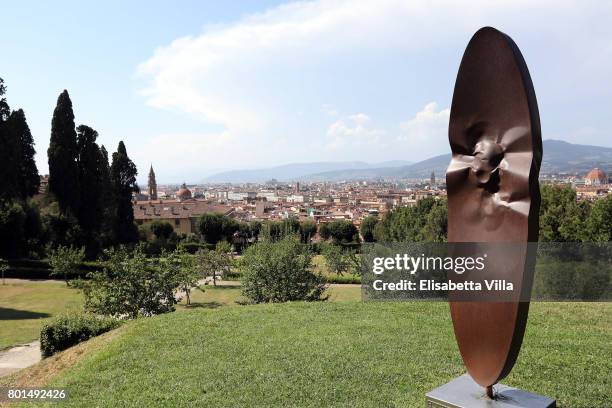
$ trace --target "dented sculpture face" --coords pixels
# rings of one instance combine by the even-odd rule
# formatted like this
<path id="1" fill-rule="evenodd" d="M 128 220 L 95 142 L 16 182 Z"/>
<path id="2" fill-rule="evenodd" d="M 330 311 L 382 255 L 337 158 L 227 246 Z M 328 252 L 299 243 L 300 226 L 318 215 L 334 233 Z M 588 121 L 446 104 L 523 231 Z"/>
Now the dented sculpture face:
<path id="1" fill-rule="evenodd" d="M 542 149 L 537 103 L 528 70 L 517 46 L 508 36 L 488 26 L 478 31 L 467 46 L 459 69 L 454 92 L 449 125 L 449 140 L 453 157 L 447 171 L 448 209 L 448 242 L 522 242 L 537 241 L 538 232 L 539 192 L 538 178 Z M 494 384 L 510 373 L 519 351 L 527 319 L 528 303 L 520 302 L 489 303 L 481 302 L 453 302 L 451 293 L 451 313 L 456 336 L 462 357 L 470 375 L 483 387 Z M 502 254 L 504 262 L 491 266 L 486 272 L 488 278 L 494 279 L 508 277 L 519 283 L 516 294 L 530 290 L 531 284 L 529 271 L 533 269 L 533 255 L 525 244 L 524 249 Z"/>

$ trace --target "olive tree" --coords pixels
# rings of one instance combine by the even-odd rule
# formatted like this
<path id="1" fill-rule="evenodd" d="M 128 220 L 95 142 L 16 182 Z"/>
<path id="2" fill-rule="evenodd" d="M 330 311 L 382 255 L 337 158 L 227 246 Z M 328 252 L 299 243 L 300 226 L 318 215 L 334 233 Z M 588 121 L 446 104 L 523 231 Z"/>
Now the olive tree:
<path id="1" fill-rule="evenodd" d="M 62 276 L 67 284 L 70 278 L 77 276 L 81 265 L 85 257 L 85 249 L 84 247 L 77 249 L 73 247 L 60 246 L 54 250 L 51 250 L 49 254 L 49 263 L 51 267 L 51 271 L 50 275 L 55 276 Z"/>
<path id="2" fill-rule="evenodd" d="M 297 301 L 301 300 L 312 301 L 328 299 L 324 294 L 326 288 L 324 276 L 313 272 L 312 259 L 312 254 L 306 245 L 300 243 L 299 236 L 288 236 L 276 242 L 266 241 L 253 245 L 246 250 L 240 262 L 243 271 L 242 284 L 243 295 L 255 303 Z"/>
<path id="3" fill-rule="evenodd" d="M 148 259 L 140 245 L 131 251 L 123 247 L 105 250 L 102 261 L 103 269 L 89 274 L 90 280 L 84 284 L 85 304 L 86 310 L 99 314 L 117 317 L 135 318 L 141 316 L 149 316 L 174 311 L 177 300 L 175 295 L 178 285 L 176 276 L 178 272 L 173 268 L 164 267 L 163 262 L 158 259 Z"/>

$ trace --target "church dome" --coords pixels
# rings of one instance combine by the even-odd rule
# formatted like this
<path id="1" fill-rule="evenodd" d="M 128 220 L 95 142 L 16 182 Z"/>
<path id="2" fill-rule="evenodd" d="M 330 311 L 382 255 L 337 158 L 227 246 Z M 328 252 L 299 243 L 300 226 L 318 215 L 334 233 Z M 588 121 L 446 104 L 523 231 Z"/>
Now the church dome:
<path id="1" fill-rule="evenodd" d="M 183 183 L 180 189 L 177 191 L 176 196 L 178 199 L 183 200 L 192 198 L 192 194 L 190 190 L 187 188 L 185 183 Z"/>
<path id="2" fill-rule="evenodd" d="M 586 184 L 593 185 L 607 184 L 607 177 L 604 171 L 598 168 L 593 168 L 587 175 L 585 180 Z"/>

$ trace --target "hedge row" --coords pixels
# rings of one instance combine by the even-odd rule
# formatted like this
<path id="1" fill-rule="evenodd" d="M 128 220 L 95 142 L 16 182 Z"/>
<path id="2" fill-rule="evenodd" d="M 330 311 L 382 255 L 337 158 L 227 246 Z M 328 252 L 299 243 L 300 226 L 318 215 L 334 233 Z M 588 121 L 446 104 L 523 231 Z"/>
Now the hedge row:
<path id="1" fill-rule="evenodd" d="M 345 284 L 359 284 L 361 283 L 361 279 L 360 275 L 346 274 L 348 275 L 330 275 L 326 276 L 326 282 L 328 283 Z"/>
<path id="2" fill-rule="evenodd" d="M 57 317 L 49 323 L 45 324 L 41 330 L 40 337 L 40 344 L 42 357 L 45 358 L 110 330 L 114 329 L 120 325 L 120 321 L 112 318 L 88 314 L 65 314 Z"/>
<path id="3" fill-rule="evenodd" d="M 5 278 L 26 279 L 62 279 L 62 277 L 54 276 L 50 276 L 51 270 L 48 261 L 44 260 L 22 259 L 13 259 L 8 261 L 9 265 L 9 269 L 4 274 Z M 99 262 L 83 262 L 80 267 L 80 271 L 78 275 L 73 278 L 85 278 L 88 272 L 99 270 L 103 267 Z"/>

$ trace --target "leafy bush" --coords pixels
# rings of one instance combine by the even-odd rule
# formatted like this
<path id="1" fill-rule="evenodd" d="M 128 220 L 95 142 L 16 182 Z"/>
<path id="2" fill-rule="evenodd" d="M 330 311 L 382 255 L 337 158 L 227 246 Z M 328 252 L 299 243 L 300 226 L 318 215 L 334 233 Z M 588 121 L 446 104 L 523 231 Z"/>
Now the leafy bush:
<path id="1" fill-rule="evenodd" d="M 337 245 L 326 243 L 322 243 L 321 252 L 322 253 L 329 271 L 338 275 L 343 275 L 343 273 L 358 273 L 359 270 L 360 260 L 356 253 L 350 249 L 345 249 Z"/>
<path id="2" fill-rule="evenodd" d="M 297 301 L 302 300 L 311 301 L 327 299 L 323 294 L 326 288 L 324 277 L 312 271 L 312 254 L 307 247 L 299 242 L 299 237 L 286 237 L 277 242 L 265 241 L 249 247 L 245 252 L 241 262 L 243 272 L 242 283 L 242 289 L 243 295 L 255 303 Z"/>
<path id="3" fill-rule="evenodd" d="M 91 280 L 84 285 L 85 305 L 86 310 L 99 314 L 117 317 L 124 317 L 135 318 L 139 316 L 148 316 L 173 311 L 177 302 L 175 291 L 179 286 L 175 269 L 162 267 L 159 260 L 151 260 L 146 257 L 141 246 L 138 246 L 131 252 L 124 248 L 105 250 L 106 259 L 103 263 L 103 271 L 89 273 Z"/>
<path id="4" fill-rule="evenodd" d="M 334 242 L 339 243 L 359 242 L 359 234 L 357 229 L 351 221 L 347 220 L 335 220 L 327 224 L 323 224 L 319 229 L 319 232 L 322 238 L 326 240 L 332 238 Z"/>
<path id="5" fill-rule="evenodd" d="M 45 358 L 103 333 L 113 329 L 119 326 L 120 322 L 115 319 L 88 314 L 67 314 L 59 316 L 52 321 L 44 325 L 40 334 L 40 344 L 42 357 Z"/>
<path id="6" fill-rule="evenodd" d="M 59 246 L 57 249 L 50 251 L 49 258 L 49 263 L 52 270 L 51 275 L 54 276 L 61 276 L 67 282 L 71 278 L 78 276 L 80 268 L 85 256 L 85 248 L 77 249 L 73 247 L 69 247 Z"/>
<path id="7" fill-rule="evenodd" d="M 174 231 L 173 227 L 170 223 L 157 220 L 150 223 L 150 229 L 153 234 L 159 239 L 168 239 Z"/>
<path id="8" fill-rule="evenodd" d="M 365 242 L 375 242 L 374 234 L 374 230 L 379 221 L 377 216 L 370 215 L 364 218 L 361 223 L 360 228 L 360 232 Z"/>

